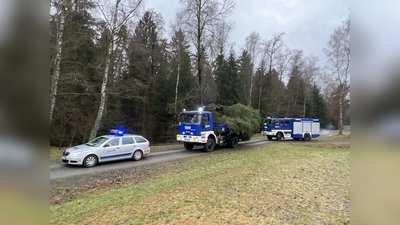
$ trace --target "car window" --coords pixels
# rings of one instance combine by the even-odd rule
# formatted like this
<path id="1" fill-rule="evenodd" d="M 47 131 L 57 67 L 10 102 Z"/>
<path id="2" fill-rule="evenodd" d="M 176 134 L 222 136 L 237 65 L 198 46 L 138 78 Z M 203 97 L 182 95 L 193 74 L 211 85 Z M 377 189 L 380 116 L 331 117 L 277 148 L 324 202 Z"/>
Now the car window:
<path id="1" fill-rule="evenodd" d="M 115 139 L 111 139 L 109 142 L 105 143 L 108 144 L 110 146 L 118 146 L 119 144 L 119 139 L 121 138 L 113 138 Z"/>
<path id="2" fill-rule="evenodd" d="M 147 140 L 141 137 L 135 137 L 136 142 L 138 143 L 142 143 L 147 142 Z"/>
<path id="3" fill-rule="evenodd" d="M 209 122 L 209 115 L 208 114 L 204 114 L 202 117 L 203 123 L 205 123 Z"/>
<path id="4" fill-rule="evenodd" d="M 124 145 L 133 144 L 134 142 L 132 137 L 123 137 L 122 140 L 122 145 Z"/>

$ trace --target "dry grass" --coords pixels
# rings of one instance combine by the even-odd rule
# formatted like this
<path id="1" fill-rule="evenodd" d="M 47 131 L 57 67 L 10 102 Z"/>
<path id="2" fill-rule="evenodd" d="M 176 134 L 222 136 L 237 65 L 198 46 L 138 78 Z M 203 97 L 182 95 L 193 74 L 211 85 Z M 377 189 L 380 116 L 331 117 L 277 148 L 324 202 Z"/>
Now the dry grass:
<path id="1" fill-rule="evenodd" d="M 239 149 L 228 153 L 217 153 L 175 164 L 164 166 L 164 172 L 144 182 L 132 185 L 126 185 L 115 190 L 94 192 L 79 199 L 60 205 L 50 207 L 50 224 L 224 224 L 228 223 L 241 224 L 348 224 L 350 220 L 350 154 L 348 148 L 322 148 L 317 140 L 308 143 L 315 146 L 300 146 L 303 142 L 280 143 L 276 145 Z M 343 137 L 332 137 L 331 142 L 342 142 Z"/>

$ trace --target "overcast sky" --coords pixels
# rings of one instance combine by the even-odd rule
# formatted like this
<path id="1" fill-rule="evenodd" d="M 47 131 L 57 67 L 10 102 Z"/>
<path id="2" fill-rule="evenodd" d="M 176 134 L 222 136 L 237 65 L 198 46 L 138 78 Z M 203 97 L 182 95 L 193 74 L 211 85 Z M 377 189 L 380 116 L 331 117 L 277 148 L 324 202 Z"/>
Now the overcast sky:
<path id="1" fill-rule="evenodd" d="M 290 49 L 303 49 L 306 55 L 312 55 L 320 57 L 320 63 L 324 64 L 326 60 L 322 48 L 325 47 L 333 30 L 341 24 L 349 15 L 350 0 L 251 0 L 236 0 L 236 6 L 234 12 L 228 19 L 235 25 L 229 36 L 228 42 L 235 45 L 236 54 L 239 54 L 245 42 L 245 38 L 253 31 L 260 33 L 262 39 L 270 39 L 274 33 L 285 32 L 284 40 Z M 146 3 L 146 9 L 153 8 L 155 12 L 161 13 L 167 26 L 175 17 L 175 11 L 180 7 L 179 0 L 148 0 Z M 170 33 L 168 27 L 165 36 L 169 37 Z"/>

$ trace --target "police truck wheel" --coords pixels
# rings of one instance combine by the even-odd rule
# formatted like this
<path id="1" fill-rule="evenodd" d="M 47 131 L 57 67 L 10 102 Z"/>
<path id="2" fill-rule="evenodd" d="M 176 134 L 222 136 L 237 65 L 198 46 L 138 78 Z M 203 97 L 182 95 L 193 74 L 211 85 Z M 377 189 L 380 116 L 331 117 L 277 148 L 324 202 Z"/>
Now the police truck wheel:
<path id="1" fill-rule="evenodd" d="M 305 133 L 303 139 L 305 141 L 310 141 L 311 139 L 311 137 L 309 133 Z"/>
<path id="2" fill-rule="evenodd" d="M 270 140 L 272 140 L 272 136 L 271 135 L 267 135 L 267 139 Z"/>
<path id="3" fill-rule="evenodd" d="M 281 141 L 283 137 L 282 133 L 277 133 L 276 135 L 276 139 L 277 141 Z"/>
<path id="4" fill-rule="evenodd" d="M 184 146 L 186 150 L 192 150 L 194 146 L 194 144 L 189 142 L 184 142 Z"/>
<path id="5" fill-rule="evenodd" d="M 234 148 L 236 148 L 238 145 L 238 137 L 237 136 L 233 136 L 231 140 L 230 141 L 229 147 Z"/>
<path id="6" fill-rule="evenodd" d="M 208 152 L 212 152 L 213 151 L 215 146 L 215 142 L 214 139 L 210 138 L 208 138 L 207 142 L 204 146 L 204 150 Z"/>

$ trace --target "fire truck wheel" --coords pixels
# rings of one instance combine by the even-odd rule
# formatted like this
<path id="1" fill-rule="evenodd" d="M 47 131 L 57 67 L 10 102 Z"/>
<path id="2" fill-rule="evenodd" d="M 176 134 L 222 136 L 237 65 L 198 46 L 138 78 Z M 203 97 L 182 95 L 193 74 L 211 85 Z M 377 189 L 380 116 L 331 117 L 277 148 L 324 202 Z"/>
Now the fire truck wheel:
<path id="1" fill-rule="evenodd" d="M 210 138 L 208 138 L 207 142 L 204 146 L 204 150 L 208 152 L 212 152 L 213 151 L 215 146 L 215 142 L 214 139 Z"/>
<path id="2" fill-rule="evenodd" d="M 281 141 L 283 137 L 282 133 L 277 133 L 276 135 L 276 139 L 277 141 Z"/>
<path id="3" fill-rule="evenodd" d="M 192 150 L 194 146 L 194 144 L 189 142 L 184 142 L 184 146 L 186 150 Z"/>
<path id="4" fill-rule="evenodd" d="M 311 139 L 311 137 L 309 133 L 305 133 L 304 136 L 303 140 L 306 141 L 310 141 Z"/>

